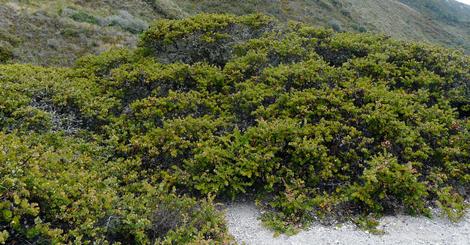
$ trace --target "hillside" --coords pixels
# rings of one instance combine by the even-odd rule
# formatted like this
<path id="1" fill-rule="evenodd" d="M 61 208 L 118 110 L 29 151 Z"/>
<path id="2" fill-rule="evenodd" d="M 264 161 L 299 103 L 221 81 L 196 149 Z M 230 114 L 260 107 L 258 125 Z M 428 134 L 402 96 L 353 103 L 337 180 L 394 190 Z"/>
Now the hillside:
<path id="1" fill-rule="evenodd" d="M 470 52 L 470 7 L 451 0 L 422 0 L 418 1 L 396 0 L 290 0 L 260 0 L 240 1 L 222 0 L 214 1 L 204 0 L 200 1 L 188 0 L 132 0 L 128 1 L 118 0 L 96 1 L 72 0 L 44 0 L 36 1 L 0 0 L 0 62 L 10 59 L 18 62 L 45 65 L 67 66 L 84 54 L 94 54 L 102 52 L 110 47 L 135 47 L 139 35 L 156 18 L 180 18 L 203 12 L 243 14 L 259 12 L 271 15 L 283 21 L 294 20 L 312 24 L 316 26 L 330 27 L 338 31 L 346 31 L 383 33 L 399 39 L 431 42 L 449 47 L 460 48 Z"/>
<path id="2" fill-rule="evenodd" d="M 465 201 L 470 195 L 470 57 L 458 51 L 420 43 L 400 41 L 386 36 L 367 33 L 341 33 L 300 23 L 286 24 L 269 16 L 258 14 L 238 16 L 223 14 L 202 14 L 178 20 L 161 19 L 155 22 L 140 35 L 137 48 L 111 49 L 96 56 L 90 55 L 82 57 L 70 67 L 48 67 L 25 64 L 2 64 L 0 70 L 0 244 L 232 244 L 233 240 L 220 207 L 220 202 L 252 197 L 264 212 L 261 218 L 265 226 L 279 233 L 293 234 L 315 221 L 353 221 L 358 227 L 379 234 L 377 219 L 386 214 L 399 214 L 432 216 L 431 207 L 439 207 L 450 220 L 456 221 L 463 217 L 468 206 Z M 79 15 L 90 23 L 95 20 Z"/>

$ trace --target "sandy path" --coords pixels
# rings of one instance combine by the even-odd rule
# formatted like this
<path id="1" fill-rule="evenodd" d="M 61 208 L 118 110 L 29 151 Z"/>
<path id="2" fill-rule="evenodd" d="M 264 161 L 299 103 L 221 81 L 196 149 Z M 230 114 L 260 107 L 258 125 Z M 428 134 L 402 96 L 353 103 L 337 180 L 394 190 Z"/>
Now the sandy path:
<path id="1" fill-rule="evenodd" d="M 312 226 L 311 228 L 296 235 L 289 237 L 284 235 L 274 238 L 272 232 L 262 226 L 261 222 L 257 219 L 261 213 L 253 204 L 247 203 L 234 203 L 227 206 L 226 216 L 229 226 L 229 230 L 239 243 L 253 244 L 260 245 L 266 244 L 270 245 L 283 244 L 345 244 L 349 245 L 378 244 L 443 244 L 470 245 L 470 216 L 469 214 L 460 222 L 456 224 L 450 222 L 446 219 L 438 217 L 431 219 L 423 217 L 413 217 L 400 215 L 381 218 L 381 227 L 387 233 L 384 235 L 373 235 L 361 230 L 357 230 L 353 224 L 344 224 L 340 227 L 329 227 L 317 224 Z"/>

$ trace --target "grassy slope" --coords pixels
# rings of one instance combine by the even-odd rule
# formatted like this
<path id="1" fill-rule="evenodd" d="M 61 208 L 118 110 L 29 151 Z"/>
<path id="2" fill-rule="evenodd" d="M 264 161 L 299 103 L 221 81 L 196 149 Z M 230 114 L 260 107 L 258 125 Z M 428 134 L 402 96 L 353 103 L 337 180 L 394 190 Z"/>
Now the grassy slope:
<path id="1" fill-rule="evenodd" d="M 98 53 L 108 49 L 112 46 L 133 47 L 138 38 L 135 34 L 116 24 L 104 23 L 98 23 L 84 19 L 84 13 L 104 22 L 105 18 L 113 16 L 122 19 L 124 24 L 145 20 L 147 22 L 157 17 L 146 3 L 138 1 L 79 1 L 59 0 L 23 1 L 9 1 L 1 0 L 0 5 L 0 40 L 3 32 L 15 36 L 21 40 L 14 50 L 15 60 L 22 63 L 30 63 L 44 65 L 69 65 L 80 56 L 91 53 Z M 119 10 L 126 10 L 130 16 L 140 16 L 133 19 L 123 15 Z"/>
<path id="2" fill-rule="evenodd" d="M 293 20 L 306 22 L 321 26 L 329 26 L 339 30 L 381 32 L 397 38 L 432 42 L 447 46 L 470 50 L 470 8 L 454 1 L 435 0 L 431 1 L 389 0 L 317 0 L 313 1 L 303 0 L 254 0 L 242 1 L 220 0 L 216 1 L 202 0 L 133 0 L 129 1 L 119 0 L 100 1 L 58 0 L 25 1 L 13 0 L 0 0 L 0 40 L 4 46 L 13 47 L 15 61 L 45 65 L 68 65 L 83 54 L 101 52 L 112 46 L 122 46 L 131 47 L 135 45 L 137 40 L 137 30 L 153 19 L 162 17 L 177 18 L 202 12 L 228 12 L 238 14 L 261 12 L 275 16 L 282 20 Z M 12 37 L 17 37 L 21 42 L 11 41 Z"/>
<path id="3" fill-rule="evenodd" d="M 397 38 L 432 42 L 453 47 L 459 47 L 470 51 L 470 36 L 468 22 L 470 18 L 470 8 L 464 5 L 454 1 L 435 0 L 430 2 L 426 1 L 364 0 L 346 0 L 342 1 L 326 0 L 309 1 L 305 0 L 287 1 L 275 1 L 269 0 L 236 2 L 225 0 L 215 2 L 205 0 L 201 1 L 181 0 L 175 0 L 188 11 L 201 11 L 242 13 L 259 11 L 271 14 L 283 19 L 291 19 L 323 26 L 329 26 L 338 25 L 340 30 L 355 31 L 361 31 L 365 30 L 384 33 Z M 448 21 L 450 14 L 458 21 Z"/>

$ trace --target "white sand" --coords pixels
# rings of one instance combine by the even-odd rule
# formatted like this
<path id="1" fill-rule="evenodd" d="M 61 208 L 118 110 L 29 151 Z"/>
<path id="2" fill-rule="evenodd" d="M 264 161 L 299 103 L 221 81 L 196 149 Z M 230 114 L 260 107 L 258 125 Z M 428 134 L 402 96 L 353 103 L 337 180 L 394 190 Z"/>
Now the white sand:
<path id="1" fill-rule="evenodd" d="M 254 204 L 250 203 L 235 203 L 227 205 L 226 216 L 230 232 L 240 244 L 272 245 L 281 244 L 345 244 L 349 245 L 378 244 L 404 244 L 408 245 L 419 244 L 435 244 L 470 245 L 470 216 L 468 213 L 460 223 L 452 223 L 448 220 L 438 216 L 431 219 L 424 217 L 414 217 L 401 215 L 384 217 L 380 220 L 381 224 L 379 228 L 381 228 L 385 231 L 385 235 L 374 235 L 356 228 L 353 224 L 349 223 L 344 224 L 339 227 L 316 224 L 312 226 L 308 229 L 290 237 L 283 235 L 277 237 L 273 237 L 273 232 L 264 227 L 258 219 L 260 212 Z"/>

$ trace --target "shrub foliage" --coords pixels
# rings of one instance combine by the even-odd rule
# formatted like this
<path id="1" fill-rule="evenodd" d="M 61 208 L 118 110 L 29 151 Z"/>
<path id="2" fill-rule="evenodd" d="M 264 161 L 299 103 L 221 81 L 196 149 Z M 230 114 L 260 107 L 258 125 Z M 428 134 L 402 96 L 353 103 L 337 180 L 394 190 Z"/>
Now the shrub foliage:
<path id="1" fill-rule="evenodd" d="M 456 51 L 415 43 L 406 43 L 375 35 L 339 33 L 298 23 L 280 24 L 268 16 L 199 15 L 185 20 L 157 20 L 142 36 L 140 47 L 135 50 L 111 50 L 100 55 L 83 57 L 73 68 L 47 68 L 13 64 L 0 66 L 0 243 L 194 243 L 228 243 L 231 239 L 227 233 L 222 214 L 214 203 L 214 198 L 237 197 L 245 193 L 254 194 L 268 211 L 263 220 L 276 230 L 285 232 L 309 223 L 314 217 L 339 214 L 343 217 L 404 211 L 413 214 L 429 214 L 428 207 L 438 204 L 454 220 L 461 216 L 465 208 L 463 201 L 470 194 L 470 58 Z"/>

